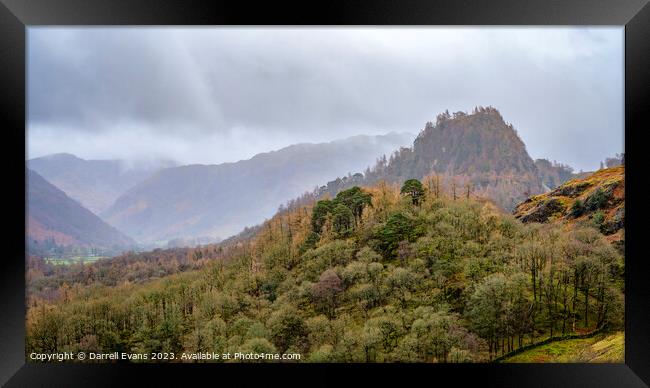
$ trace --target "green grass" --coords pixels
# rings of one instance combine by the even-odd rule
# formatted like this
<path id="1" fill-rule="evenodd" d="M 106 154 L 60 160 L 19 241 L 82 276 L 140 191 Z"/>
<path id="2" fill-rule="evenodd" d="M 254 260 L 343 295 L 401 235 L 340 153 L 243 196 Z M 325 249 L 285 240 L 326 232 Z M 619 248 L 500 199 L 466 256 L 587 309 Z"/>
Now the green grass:
<path id="1" fill-rule="evenodd" d="M 94 262 L 107 257 L 108 256 L 74 256 L 70 257 L 66 257 L 62 258 L 58 257 L 46 258 L 44 259 L 46 263 L 54 265 L 70 265 L 78 263 L 82 263 L 82 262 L 86 264 Z"/>
<path id="2" fill-rule="evenodd" d="M 558 363 L 579 362 L 602 363 L 624 363 L 624 332 L 620 332 L 600 334 L 590 338 L 573 339 L 554 342 L 525 351 L 502 361 L 508 363 Z"/>

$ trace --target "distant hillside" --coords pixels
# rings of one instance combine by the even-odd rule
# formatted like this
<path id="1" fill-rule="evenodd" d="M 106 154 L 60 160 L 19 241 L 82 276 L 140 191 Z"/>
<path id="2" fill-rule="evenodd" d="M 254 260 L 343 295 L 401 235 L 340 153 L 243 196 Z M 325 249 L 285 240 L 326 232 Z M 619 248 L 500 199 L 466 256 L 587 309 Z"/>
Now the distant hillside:
<path id="1" fill-rule="evenodd" d="M 459 193 L 469 190 L 472 194 L 489 198 L 506 210 L 511 210 L 520 202 L 531 195 L 542 193 L 573 177 L 572 171 L 570 167 L 541 159 L 536 162 L 528 155 L 524 144 L 511 124 L 506 123 L 497 109 L 490 107 L 478 107 L 470 114 L 459 112 L 452 114 L 445 112 L 437 116 L 436 123 L 428 122 L 415 140 L 412 148 L 401 148 L 388 159 L 384 157 L 371 169 L 351 177 L 329 182 L 320 192 L 326 191 L 331 195 L 353 185 L 362 185 L 373 184 L 381 180 L 399 183 L 411 178 L 422 179 L 428 175 L 437 174 L 447 185 L 456 187 Z"/>
<path id="2" fill-rule="evenodd" d="M 553 163 L 545 159 L 538 159 L 534 161 L 538 171 L 538 175 L 545 190 L 550 190 L 573 178 L 578 178 L 577 174 L 573 174 L 573 169 L 569 166 L 558 163 Z"/>
<path id="3" fill-rule="evenodd" d="M 62 246 L 74 246 L 108 248 L 118 246 L 129 246 L 135 244 L 133 240 L 107 224 L 91 212 L 69 197 L 63 192 L 48 182 L 34 171 L 28 170 L 27 190 L 28 194 L 27 203 L 27 235 L 28 243 L 35 248 L 40 244 L 50 241 Z"/>
<path id="4" fill-rule="evenodd" d="M 127 166 L 124 161 L 116 160 L 85 160 L 70 154 L 60 153 L 28 160 L 28 168 L 32 169 L 68 195 L 96 214 L 105 210 L 123 193 L 162 168 L 174 166 L 172 162 L 164 162 L 160 161 L 148 164 L 143 163 Z"/>
<path id="5" fill-rule="evenodd" d="M 545 194 L 534 196 L 517 206 L 514 212 L 515 217 L 524 222 L 539 222 L 560 221 L 571 224 L 580 223 L 590 223 L 599 228 L 612 242 L 624 240 L 625 196 L 625 167 L 621 166 L 599 170 L 583 178 L 577 178 L 567 182 L 550 192 Z"/>
<path id="6" fill-rule="evenodd" d="M 227 237 L 241 231 L 244 227 L 257 224 L 272 216 L 281 204 L 307 191 L 312 191 L 319 183 L 350 171 L 360 170 L 374 163 L 377 157 L 412 141 L 412 135 L 392 133 L 384 136 L 357 136 L 328 143 L 292 145 L 277 151 L 259 154 L 250 159 L 237 162 L 214 165 L 193 165 L 164 169 L 134 187 L 116 200 L 115 204 L 101 214 L 104 219 L 142 242 L 165 242 L 172 239 L 191 237 Z"/>

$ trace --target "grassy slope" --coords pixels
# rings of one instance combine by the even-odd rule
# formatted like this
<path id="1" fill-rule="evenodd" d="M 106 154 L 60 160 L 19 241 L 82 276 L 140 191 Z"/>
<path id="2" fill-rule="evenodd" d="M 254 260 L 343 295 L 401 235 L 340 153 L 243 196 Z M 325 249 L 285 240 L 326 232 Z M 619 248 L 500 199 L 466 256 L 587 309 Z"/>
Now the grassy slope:
<path id="1" fill-rule="evenodd" d="M 583 214 L 576 217 L 571 214 L 571 208 L 577 200 L 581 200 L 583 204 L 587 202 L 588 198 L 599 189 L 609 193 L 609 198 L 604 206 L 597 210 L 604 215 L 603 224 L 616 224 L 620 217 L 624 218 L 625 196 L 625 169 L 623 165 L 611 168 L 601 169 L 585 177 L 572 179 L 551 192 L 534 196 L 518 205 L 513 214 L 523 222 L 561 222 L 569 227 L 579 223 L 593 223 L 592 218 L 596 210 L 585 210 Z M 621 225 L 605 233 L 609 242 L 620 243 L 624 240 L 624 229 Z M 552 208 L 546 206 L 551 200 L 557 204 Z"/>
<path id="2" fill-rule="evenodd" d="M 503 361 L 507 363 L 527 363 L 556 362 L 560 363 L 569 362 L 588 362 L 592 363 L 609 362 L 624 362 L 624 333 L 621 331 L 614 333 L 608 333 L 595 336 L 591 338 L 575 339 L 554 342 L 523 352 Z"/>
<path id="3" fill-rule="evenodd" d="M 618 209 L 624 205 L 624 166 L 618 166 L 616 167 L 599 170 L 592 174 L 586 177 L 573 179 L 565 183 L 551 192 L 534 196 L 522 203 L 518 205 L 514 213 L 517 218 L 521 218 L 532 212 L 537 210 L 542 203 L 551 199 L 555 199 L 561 204 L 560 208 L 549 214 L 549 221 L 554 220 L 561 220 L 570 221 L 574 223 L 579 220 L 584 220 L 589 218 L 592 212 L 586 212 L 582 216 L 575 218 L 570 215 L 570 209 L 574 202 L 579 199 L 584 203 L 598 188 L 605 189 L 610 186 L 612 187 L 612 196 L 604 210 L 606 218 L 611 218 Z M 575 190 L 573 194 L 566 194 L 572 187 Z"/>

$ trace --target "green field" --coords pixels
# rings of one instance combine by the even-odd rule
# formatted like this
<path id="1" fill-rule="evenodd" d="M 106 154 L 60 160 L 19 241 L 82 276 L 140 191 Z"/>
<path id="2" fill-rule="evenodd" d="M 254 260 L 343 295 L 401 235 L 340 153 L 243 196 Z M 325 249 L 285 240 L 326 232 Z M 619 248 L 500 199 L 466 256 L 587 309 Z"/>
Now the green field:
<path id="1" fill-rule="evenodd" d="M 95 262 L 99 260 L 108 257 L 106 256 L 72 256 L 70 257 L 53 257 L 44 259 L 46 263 L 54 265 L 69 265 L 73 264 L 82 263 L 86 264 Z"/>
<path id="2" fill-rule="evenodd" d="M 508 363 L 555 363 L 578 362 L 603 363 L 620 363 L 624 362 L 624 333 L 621 331 L 613 333 L 600 334 L 590 338 L 573 339 L 554 342 L 525 351 L 502 361 Z"/>

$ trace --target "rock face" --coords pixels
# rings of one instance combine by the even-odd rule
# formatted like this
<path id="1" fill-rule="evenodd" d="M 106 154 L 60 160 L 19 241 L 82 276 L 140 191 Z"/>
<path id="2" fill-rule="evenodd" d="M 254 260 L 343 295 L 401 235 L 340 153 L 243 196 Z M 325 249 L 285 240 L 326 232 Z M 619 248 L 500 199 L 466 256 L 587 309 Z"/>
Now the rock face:
<path id="1" fill-rule="evenodd" d="M 589 223 L 606 235 L 610 241 L 622 243 L 624 239 L 625 199 L 625 190 L 624 165 L 611 168 L 601 169 L 586 177 L 570 180 L 548 193 L 531 197 L 524 202 L 517 206 L 513 214 L 523 222 L 564 222 L 568 224 L 583 223 Z"/>
<path id="2" fill-rule="evenodd" d="M 538 206 L 534 208 L 534 210 L 520 217 L 521 221 L 526 223 L 529 222 L 534 222 L 543 223 L 548 221 L 550 217 L 556 214 L 564 212 L 566 209 L 565 205 L 559 200 L 556 198 L 548 198 L 550 199 L 541 200 Z"/>
<path id="3" fill-rule="evenodd" d="M 576 198 L 588 188 L 592 184 L 589 182 L 583 181 L 570 185 L 564 185 L 554 190 L 550 195 L 559 196 L 563 196 L 571 198 Z"/>

